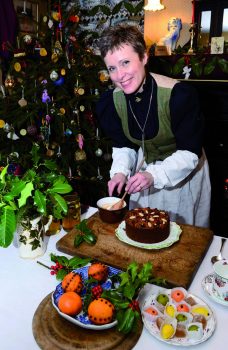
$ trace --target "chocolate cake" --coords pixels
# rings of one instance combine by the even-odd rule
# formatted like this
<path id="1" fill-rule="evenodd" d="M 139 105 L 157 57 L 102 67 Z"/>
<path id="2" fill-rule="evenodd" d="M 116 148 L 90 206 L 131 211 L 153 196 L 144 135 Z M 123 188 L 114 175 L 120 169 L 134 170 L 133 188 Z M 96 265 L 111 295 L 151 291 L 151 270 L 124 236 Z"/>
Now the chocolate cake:
<path id="1" fill-rule="evenodd" d="M 170 230 L 170 221 L 169 216 L 167 212 L 162 210 L 158 210 L 157 208 L 152 209 L 148 207 L 149 208 L 136 208 L 132 210 L 128 211 L 125 217 L 126 231 L 127 236 L 133 240 L 138 242 L 145 243 L 155 243 L 160 242 L 164 240 L 169 236 Z"/>

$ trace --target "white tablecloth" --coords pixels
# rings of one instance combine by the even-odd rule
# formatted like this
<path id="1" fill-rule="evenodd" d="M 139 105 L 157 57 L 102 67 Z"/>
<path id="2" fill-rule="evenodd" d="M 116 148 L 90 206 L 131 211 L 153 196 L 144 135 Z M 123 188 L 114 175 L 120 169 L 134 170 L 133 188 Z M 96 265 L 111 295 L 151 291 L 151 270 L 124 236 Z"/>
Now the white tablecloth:
<path id="1" fill-rule="evenodd" d="M 33 316 L 39 304 L 49 293 L 53 291 L 58 283 L 55 277 L 50 275 L 50 271 L 38 264 L 36 260 L 23 259 L 19 257 L 17 248 L 13 245 L 5 249 L 0 247 L 0 345 L 1 350 L 35 350 L 39 349 L 32 332 L 32 322 Z M 214 312 L 217 322 L 216 328 L 214 334 L 205 342 L 195 346 L 194 349 L 204 350 L 212 350 L 224 348 L 227 338 L 228 307 L 215 302 L 205 294 L 201 286 L 202 279 L 208 274 L 212 272 L 212 266 L 210 262 L 210 257 L 218 252 L 220 245 L 220 237 L 215 236 L 206 256 L 203 261 L 188 291 L 204 299 Z M 165 349 L 170 350 L 175 348 L 156 339 L 144 328 L 141 337 L 133 350 Z M 62 232 L 50 237 L 46 254 L 37 259 L 45 263 L 49 266 L 52 264 L 50 260 L 50 253 L 54 253 L 60 255 L 65 255 L 56 250 L 56 242 L 66 233 Z M 82 217 L 87 218 L 95 212 L 96 208 L 90 208 Z M 224 251 L 224 256 L 228 259 L 228 243 L 225 244 Z M 177 346 L 176 348 L 180 349 L 185 348 Z"/>

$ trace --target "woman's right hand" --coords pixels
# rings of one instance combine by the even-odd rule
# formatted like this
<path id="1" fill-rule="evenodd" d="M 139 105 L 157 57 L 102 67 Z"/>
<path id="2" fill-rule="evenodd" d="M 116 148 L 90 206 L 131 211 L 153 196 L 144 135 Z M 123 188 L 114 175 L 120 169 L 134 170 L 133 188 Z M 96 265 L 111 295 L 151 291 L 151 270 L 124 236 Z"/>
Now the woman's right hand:
<path id="1" fill-rule="evenodd" d="M 108 183 L 108 188 L 109 196 L 112 196 L 114 189 L 116 188 L 118 194 L 120 194 L 122 191 L 123 187 L 125 184 L 127 179 L 125 175 L 122 173 L 116 173 Z"/>

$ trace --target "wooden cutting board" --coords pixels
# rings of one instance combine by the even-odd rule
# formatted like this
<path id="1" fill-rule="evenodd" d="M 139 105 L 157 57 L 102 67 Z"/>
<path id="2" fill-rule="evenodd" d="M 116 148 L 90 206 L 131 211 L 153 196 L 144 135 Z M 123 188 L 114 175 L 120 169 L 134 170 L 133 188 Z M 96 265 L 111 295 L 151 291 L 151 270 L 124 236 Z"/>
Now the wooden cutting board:
<path id="1" fill-rule="evenodd" d="M 210 245 L 213 238 L 213 232 L 209 229 L 197 227 L 189 225 L 181 225 L 182 233 L 178 242 L 167 248 L 158 250 L 148 250 L 131 246 L 119 240 L 115 235 L 115 230 L 119 224 L 108 224 L 101 221 L 97 212 L 88 219 L 88 225 L 98 237 L 96 244 L 93 246 L 83 243 L 77 248 L 74 247 L 74 240 L 75 236 L 78 232 L 74 229 L 57 242 L 56 246 L 58 250 L 73 256 L 77 255 L 83 257 L 90 257 L 105 263 L 124 270 L 131 262 L 135 261 L 140 264 L 150 261 L 153 263 L 154 271 L 154 275 L 165 278 L 169 287 L 176 286 L 181 286 L 188 289 L 200 264 Z"/>
<path id="2" fill-rule="evenodd" d="M 142 321 L 139 320 L 137 329 L 132 333 L 125 335 L 117 331 L 115 327 L 101 331 L 88 330 L 77 326 L 63 318 L 59 315 L 52 305 L 51 298 L 51 294 L 48 294 L 43 300 L 38 307 L 34 315 L 32 326 L 34 338 L 39 346 L 42 350 L 118 350 L 131 350 L 137 342 L 141 334 L 143 326 Z"/>

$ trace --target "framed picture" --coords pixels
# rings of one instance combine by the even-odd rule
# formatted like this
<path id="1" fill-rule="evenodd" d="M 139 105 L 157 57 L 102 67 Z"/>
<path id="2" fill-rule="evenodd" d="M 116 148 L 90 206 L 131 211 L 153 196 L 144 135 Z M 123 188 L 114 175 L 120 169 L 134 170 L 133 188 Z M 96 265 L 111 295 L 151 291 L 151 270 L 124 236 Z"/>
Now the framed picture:
<path id="1" fill-rule="evenodd" d="M 212 37 L 211 40 L 211 54 L 222 54 L 224 51 L 224 37 Z"/>
<path id="2" fill-rule="evenodd" d="M 15 2 L 15 7 L 18 19 L 19 28 L 19 32 L 23 34 L 29 33 L 30 34 L 35 34 L 38 32 L 39 14 L 39 3 L 40 2 L 31 0 L 27 1 L 17 0 Z"/>

